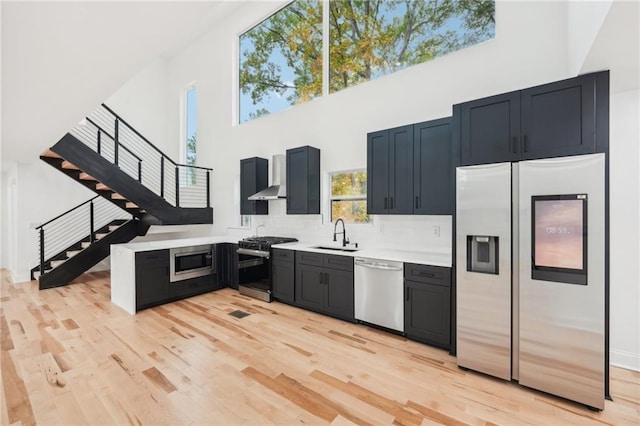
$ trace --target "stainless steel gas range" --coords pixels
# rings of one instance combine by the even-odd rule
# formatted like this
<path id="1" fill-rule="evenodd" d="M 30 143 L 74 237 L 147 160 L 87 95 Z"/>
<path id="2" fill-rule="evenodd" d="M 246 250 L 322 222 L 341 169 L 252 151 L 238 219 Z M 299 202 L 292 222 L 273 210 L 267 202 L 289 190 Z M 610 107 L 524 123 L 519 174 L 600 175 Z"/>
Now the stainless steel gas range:
<path id="1" fill-rule="evenodd" d="M 270 303 L 272 299 L 271 268 L 271 246 L 275 244 L 280 244 L 290 242 L 296 242 L 298 239 L 287 237 L 263 236 L 256 236 L 246 238 L 238 242 L 238 288 L 240 293 Z"/>

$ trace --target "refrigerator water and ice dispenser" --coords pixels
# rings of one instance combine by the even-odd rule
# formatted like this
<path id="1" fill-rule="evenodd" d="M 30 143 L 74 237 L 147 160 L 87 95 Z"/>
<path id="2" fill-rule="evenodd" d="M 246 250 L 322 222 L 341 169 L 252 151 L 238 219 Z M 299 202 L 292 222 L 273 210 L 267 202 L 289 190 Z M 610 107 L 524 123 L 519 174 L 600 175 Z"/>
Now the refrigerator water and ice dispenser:
<path id="1" fill-rule="evenodd" d="M 499 237 L 495 236 L 467 235 L 467 271 L 481 273 L 499 275 L 498 251 L 499 243 Z"/>

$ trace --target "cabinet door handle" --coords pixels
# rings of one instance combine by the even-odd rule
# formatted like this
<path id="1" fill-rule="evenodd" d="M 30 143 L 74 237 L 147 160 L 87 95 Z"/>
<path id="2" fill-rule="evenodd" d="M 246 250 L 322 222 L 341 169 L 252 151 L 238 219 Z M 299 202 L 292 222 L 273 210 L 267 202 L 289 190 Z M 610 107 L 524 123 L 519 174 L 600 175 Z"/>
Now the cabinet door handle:
<path id="1" fill-rule="evenodd" d="M 390 207 L 388 208 L 393 209 L 394 206 L 393 197 L 390 197 Z"/>
<path id="2" fill-rule="evenodd" d="M 387 197 L 384 197 L 384 208 L 386 211 L 387 207 Z"/>
<path id="3" fill-rule="evenodd" d="M 415 207 L 416 209 L 419 208 L 419 198 L 417 195 L 415 198 Z"/>
<path id="4" fill-rule="evenodd" d="M 419 275 L 425 277 L 435 277 L 435 274 L 434 273 L 424 272 L 419 272 Z"/>
<path id="5" fill-rule="evenodd" d="M 514 153 L 518 153 L 518 139 L 515 135 L 512 139 L 512 152 Z"/>
<path id="6" fill-rule="evenodd" d="M 523 137 L 523 152 L 528 152 L 528 138 L 526 134 L 524 134 Z"/>
<path id="7" fill-rule="evenodd" d="M 410 299 L 410 289 L 408 286 L 405 290 L 405 297 L 406 301 L 409 301 Z"/>
<path id="8" fill-rule="evenodd" d="M 329 284 L 329 277 L 328 273 L 325 273 L 325 279 L 324 284 L 327 285 Z"/>
<path id="9" fill-rule="evenodd" d="M 324 273 L 320 273 L 319 276 L 320 274 L 320 284 L 325 284 L 323 283 L 324 277 Z"/>

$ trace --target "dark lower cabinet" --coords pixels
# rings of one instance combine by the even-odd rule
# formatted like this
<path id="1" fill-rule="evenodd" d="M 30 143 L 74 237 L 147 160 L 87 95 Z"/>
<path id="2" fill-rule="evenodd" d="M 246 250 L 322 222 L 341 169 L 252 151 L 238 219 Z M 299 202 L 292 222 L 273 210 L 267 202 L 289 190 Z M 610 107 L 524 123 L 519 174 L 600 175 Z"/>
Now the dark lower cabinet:
<path id="1" fill-rule="evenodd" d="M 295 271 L 294 266 L 295 252 L 291 250 L 273 249 L 272 254 L 272 287 L 273 297 L 277 300 L 290 303 L 294 303 L 295 299 Z"/>
<path id="2" fill-rule="evenodd" d="M 220 243 L 216 245 L 216 270 L 217 274 L 218 288 L 230 287 L 238 290 L 238 266 L 236 249 L 237 251 L 237 244 L 229 243 Z"/>
<path id="3" fill-rule="evenodd" d="M 135 272 L 136 294 L 136 309 L 139 310 L 163 303 L 169 296 L 169 250 L 157 250 L 153 251 L 139 252 L 135 254 Z"/>
<path id="4" fill-rule="evenodd" d="M 296 252 L 295 269 L 295 304 L 302 307 L 349 321 L 354 321 L 354 295 L 353 258 L 346 256 L 327 255 L 316 253 Z"/>
<path id="5" fill-rule="evenodd" d="M 169 299 L 178 299 L 192 296 L 215 290 L 218 288 L 216 281 L 216 274 L 173 282 L 169 283 Z"/>
<path id="6" fill-rule="evenodd" d="M 436 267 L 423 265 L 405 264 L 405 306 L 404 310 L 405 320 L 405 333 L 409 338 L 446 349 L 450 349 L 451 307 L 451 268 Z"/>
<path id="7" fill-rule="evenodd" d="M 324 281 L 324 267 L 301 264 L 296 265 L 295 290 L 295 301 L 299 306 L 307 308 L 317 311 L 324 311 L 325 288 Z"/>
<path id="8" fill-rule="evenodd" d="M 139 252 L 135 254 L 135 277 L 136 307 L 137 311 L 154 306 L 192 296 L 215 290 L 222 287 L 216 273 L 210 275 L 183 280 L 170 282 L 170 250 L 159 250 Z M 216 264 L 217 271 L 222 271 L 226 267 Z"/>
<path id="9" fill-rule="evenodd" d="M 325 269 L 325 275 L 324 280 L 325 290 L 324 311 L 333 316 L 353 320 L 355 316 L 354 311 L 354 280 L 353 271 L 346 271 L 334 269 Z"/>

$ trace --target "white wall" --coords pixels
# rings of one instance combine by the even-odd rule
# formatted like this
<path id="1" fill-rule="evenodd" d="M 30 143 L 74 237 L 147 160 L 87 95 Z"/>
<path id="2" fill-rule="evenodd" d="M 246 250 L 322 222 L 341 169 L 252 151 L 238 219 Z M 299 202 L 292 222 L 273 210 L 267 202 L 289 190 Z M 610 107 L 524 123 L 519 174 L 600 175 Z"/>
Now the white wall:
<path id="1" fill-rule="evenodd" d="M 579 74 L 585 60 L 612 5 L 613 0 L 599 1 L 573 1 L 568 3 L 568 52 L 569 72 L 575 74 Z"/>
<path id="2" fill-rule="evenodd" d="M 9 175 L 9 185 L 15 184 L 13 193 L 13 198 L 10 202 L 10 234 L 6 248 L 9 252 L 9 265 L 13 281 L 18 282 L 29 281 L 29 270 L 37 265 L 39 241 L 39 236 L 35 227 L 75 206 L 93 197 L 94 193 L 42 161 L 28 164 L 14 164 Z M 3 203 L 6 197 L 3 193 Z M 3 251 L 5 243 L 3 236 Z"/>
<path id="3" fill-rule="evenodd" d="M 639 171 L 640 157 L 640 121 L 640 89 L 618 93 L 612 93 L 611 100 L 610 183 L 610 277 L 611 363 L 640 371 L 640 265 L 638 261 L 640 257 L 640 175 Z"/>
<path id="4" fill-rule="evenodd" d="M 169 104 L 168 99 L 168 77 L 167 58 L 161 57 L 152 62 L 129 80 L 116 92 L 104 102 L 106 104 L 156 146 L 176 161 L 178 161 L 177 148 L 173 140 L 169 137 L 167 121 Z"/>
<path id="5" fill-rule="evenodd" d="M 366 132 L 450 115 L 452 104 L 513 89 L 567 77 L 566 49 L 566 6 L 560 3 L 498 3 L 496 38 L 482 44 L 313 101 L 239 126 L 233 125 L 237 59 L 235 53 L 238 34 L 261 20 L 281 3 L 266 3 L 252 4 L 252 11 L 260 7 L 262 13 L 240 13 L 233 15 L 169 62 L 169 100 L 173 106 L 169 114 L 169 133 L 177 140 L 179 129 L 179 93 L 187 82 L 196 81 L 198 88 L 198 164 L 213 168 L 212 198 L 214 207 L 213 233 L 225 232 L 227 226 L 239 223 L 238 207 L 235 201 L 240 159 L 253 156 L 269 158 L 274 154 L 284 154 L 285 149 L 308 144 L 321 149 L 321 167 L 323 172 L 366 167 Z M 374 227 L 375 237 L 392 238 L 391 233 L 385 233 Z M 327 236 L 327 227 L 318 227 L 318 235 Z M 287 217 L 292 224 L 308 218 Z M 406 221 L 406 218 L 382 218 L 378 220 Z M 539 31 L 538 22 L 545 22 L 545 31 Z"/>

